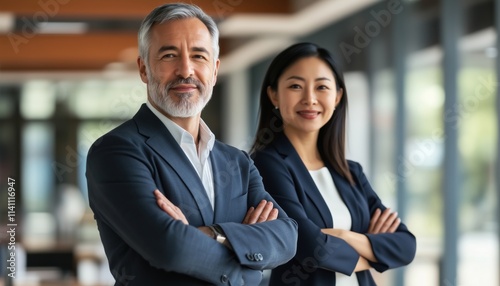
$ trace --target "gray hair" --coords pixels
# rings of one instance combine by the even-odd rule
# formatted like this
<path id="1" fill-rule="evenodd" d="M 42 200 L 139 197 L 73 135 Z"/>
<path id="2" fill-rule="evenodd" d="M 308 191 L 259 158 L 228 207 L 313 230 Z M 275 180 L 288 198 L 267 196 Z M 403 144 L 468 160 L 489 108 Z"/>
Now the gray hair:
<path id="1" fill-rule="evenodd" d="M 205 24 L 211 36 L 214 55 L 214 61 L 219 57 L 219 32 L 214 20 L 204 12 L 197 6 L 183 3 L 173 3 L 171 4 L 164 4 L 154 9 L 143 21 L 139 29 L 138 38 L 139 55 L 144 60 L 146 67 L 149 67 L 148 63 L 150 43 L 150 33 L 151 29 L 154 24 L 159 24 L 170 21 L 191 18 L 197 18 Z"/>

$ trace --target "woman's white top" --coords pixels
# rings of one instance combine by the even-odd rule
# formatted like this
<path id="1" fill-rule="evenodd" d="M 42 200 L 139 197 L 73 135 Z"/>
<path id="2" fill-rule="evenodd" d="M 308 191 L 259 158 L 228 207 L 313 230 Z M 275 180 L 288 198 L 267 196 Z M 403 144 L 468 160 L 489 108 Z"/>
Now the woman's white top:
<path id="1" fill-rule="evenodd" d="M 334 224 L 334 228 L 341 229 L 350 230 L 352 225 L 352 217 L 347 207 L 336 188 L 329 170 L 325 167 L 318 170 L 309 171 L 311 176 L 315 183 L 330 211 Z M 355 272 L 349 276 L 336 272 L 336 281 L 335 286 L 359 286 Z"/>

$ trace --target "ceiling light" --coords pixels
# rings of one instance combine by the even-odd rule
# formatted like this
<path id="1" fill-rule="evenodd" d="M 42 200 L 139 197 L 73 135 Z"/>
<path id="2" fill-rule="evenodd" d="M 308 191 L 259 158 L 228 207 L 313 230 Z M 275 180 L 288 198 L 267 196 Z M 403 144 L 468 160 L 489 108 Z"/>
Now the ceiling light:
<path id="1" fill-rule="evenodd" d="M 82 34 L 88 31 L 88 24 L 83 22 L 42 22 L 38 24 L 39 30 L 36 32 L 43 34 Z"/>
<path id="2" fill-rule="evenodd" d="M 7 33 L 12 31 L 14 27 L 15 19 L 14 14 L 10 13 L 2 12 L 0 12 L 0 33 Z"/>

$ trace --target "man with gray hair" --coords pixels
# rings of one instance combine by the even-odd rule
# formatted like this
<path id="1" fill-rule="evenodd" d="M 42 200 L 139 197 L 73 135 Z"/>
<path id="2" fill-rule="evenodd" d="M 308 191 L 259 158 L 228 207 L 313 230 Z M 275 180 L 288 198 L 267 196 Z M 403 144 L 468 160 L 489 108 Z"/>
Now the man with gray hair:
<path id="1" fill-rule="evenodd" d="M 139 31 L 139 53 L 138 63 L 141 80 L 147 84 L 148 98 L 135 116 L 96 141 L 89 152 L 87 163 L 87 177 L 90 202 L 116 285 L 141 286 L 170 285 L 259 285 L 262 278 L 262 270 L 273 268 L 290 260 L 295 254 L 297 238 L 297 224 L 285 214 L 264 189 L 259 173 L 246 153 L 215 140 L 214 135 L 201 118 L 201 111 L 210 99 L 216 80 L 219 64 L 218 31 L 215 22 L 197 6 L 179 3 L 162 5 L 153 10 L 144 20 Z"/>

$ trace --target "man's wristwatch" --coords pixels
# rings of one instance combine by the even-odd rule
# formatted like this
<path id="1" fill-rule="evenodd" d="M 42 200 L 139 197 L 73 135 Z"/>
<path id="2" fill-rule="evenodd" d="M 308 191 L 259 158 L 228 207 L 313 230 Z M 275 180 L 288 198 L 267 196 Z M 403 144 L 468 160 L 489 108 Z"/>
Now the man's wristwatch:
<path id="1" fill-rule="evenodd" d="M 226 238 L 224 234 L 223 233 L 222 229 L 217 225 L 210 225 L 212 226 L 208 226 L 212 232 L 213 234 L 213 238 L 218 242 L 222 244 L 224 244 L 226 240 Z"/>

